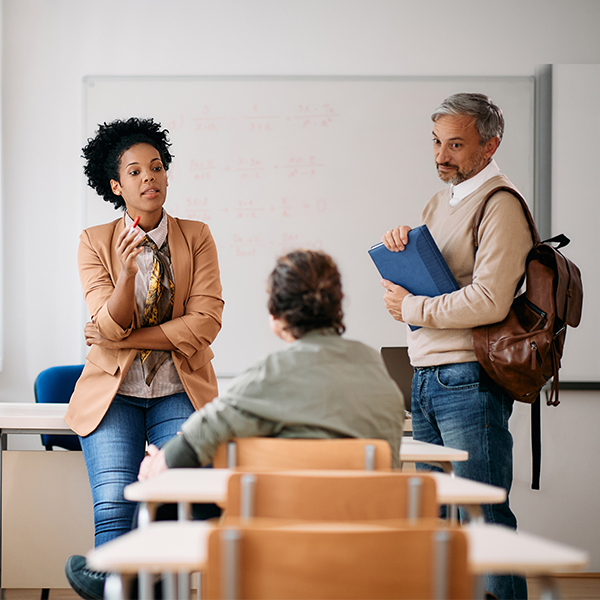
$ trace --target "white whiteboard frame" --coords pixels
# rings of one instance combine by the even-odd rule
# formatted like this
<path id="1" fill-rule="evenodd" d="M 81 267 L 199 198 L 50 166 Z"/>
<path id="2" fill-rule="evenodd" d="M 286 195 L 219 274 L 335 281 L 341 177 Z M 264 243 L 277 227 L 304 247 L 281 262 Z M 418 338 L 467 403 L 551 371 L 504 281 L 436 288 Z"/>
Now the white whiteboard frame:
<path id="1" fill-rule="evenodd" d="M 4 225 L 3 169 L 0 169 L 0 373 L 3 369 L 4 347 L 4 288 L 4 241 L 3 237 Z M 3 156 L 3 149 L 2 122 L 0 119 L 0 165 L 4 165 Z M 3 9 L 3 5 L 0 3 L 0 42 L 2 42 Z M 2 114 L 2 100 L 3 96 L 2 81 L 2 77 L 0 77 L 0 114 Z M 0 43 L 0 66 L 2 63 L 2 52 L 3 44 Z M 1 66 L 0 68 L 0 76 L 1 74 Z"/>

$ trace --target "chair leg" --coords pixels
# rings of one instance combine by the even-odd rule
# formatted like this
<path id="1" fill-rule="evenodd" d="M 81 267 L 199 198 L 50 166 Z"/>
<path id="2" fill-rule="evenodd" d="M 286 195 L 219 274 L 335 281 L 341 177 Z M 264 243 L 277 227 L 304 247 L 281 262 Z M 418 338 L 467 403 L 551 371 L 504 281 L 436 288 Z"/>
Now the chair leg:
<path id="1" fill-rule="evenodd" d="M 49 588 L 43 588 L 41 591 L 41 600 L 48 600 L 49 598 L 49 592 L 50 592 Z"/>

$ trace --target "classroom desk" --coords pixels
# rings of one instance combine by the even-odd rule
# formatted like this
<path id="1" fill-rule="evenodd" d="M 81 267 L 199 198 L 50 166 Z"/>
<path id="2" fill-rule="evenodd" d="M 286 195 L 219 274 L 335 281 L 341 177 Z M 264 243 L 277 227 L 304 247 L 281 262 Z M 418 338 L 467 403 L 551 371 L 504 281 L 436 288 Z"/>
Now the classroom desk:
<path id="1" fill-rule="evenodd" d="M 58 434 L 75 434 L 66 424 L 64 418 L 68 404 L 9 403 L 0 402 L 0 433 L 2 440 L 2 449 L 7 450 L 7 434 L 45 434 L 49 433 Z"/>
<path id="2" fill-rule="evenodd" d="M 507 499 L 507 493 L 505 489 L 495 486 L 459 477 L 446 473 L 433 472 L 432 474 L 436 481 L 437 491 L 437 500 L 440 505 L 446 504 L 452 507 L 461 506 L 466 509 L 469 514 L 472 521 L 478 521 L 483 522 L 483 514 L 481 506 L 485 504 L 501 504 Z"/>
<path id="3" fill-rule="evenodd" d="M 492 573 L 517 573 L 528 576 L 541 576 L 559 572 L 578 572 L 586 568 L 589 561 L 589 555 L 584 551 L 551 541 L 539 536 L 518 531 L 499 525 L 473 523 L 464 527 L 469 537 L 472 571 L 477 574 Z"/>
<path id="4" fill-rule="evenodd" d="M 420 462 L 440 466 L 444 472 L 454 476 L 454 470 L 452 462 L 463 462 L 468 460 L 468 452 L 463 450 L 438 445 L 417 440 L 404 436 L 400 448 L 400 464 Z M 450 504 L 449 518 L 453 521 L 458 519 L 457 504 Z"/>
<path id="5" fill-rule="evenodd" d="M 81 452 L 8 451 L 8 434 L 74 434 L 63 421 L 68 404 L 0 403 L 0 521 L 5 527 L 0 533 L 0 590 L 9 587 L 65 587 L 67 583 L 64 574 L 64 554 L 79 553 L 93 545 L 93 520 L 90 489 Z M 14 543 L 15 538 L 22 548 L 11 547 L 11 552 L 3 556 L 4 543 Z M 15 507 L 21 513 L 21 523 L 13 514 Z M 3 490 L 3 480 L 11 485 Z M 19 502 L 17 494 L 24 495 L 23 501 Z M 12 512 L 3 515 L 3 508 Z M 30 512 L 26 517 L 21 511 Z"/>
<path id="6" fill-rule="evenodd" d="M 472 523 L 465 527 L 469 541 L 470 566 L 473 573 L 480 576 L 490 573 L 503 574 L 510 573 L 539 578 L 542 598 L 559 600 L 561 596 L 552 575 L 558 573 L 583 571 L 589 563 L 589 555 L 584 551 L 523 532 L 517 532 L 504 526 L 479 523 Z"/>
<path id="7" fill-rule="evenodd" d="M 400 459 L 401 463 L 409 462 L 407 463 L 422 462 L 432 464 L 438 464 L 446 472 L 453 473 L 452 462 L 463 462 L 468 460 L 468 451 L 456 449 L 450 447 L 438 445 L 416 440 L 411 437 L 403 437 L 400 448 Z"/>
<path id="8" fill-rule="evenodd" d="M 50 433 L 63 434 L 75 434 L 66 424 L 64 418 L 68 404 L 8 403 L 0 403 L 0 446 L 2 451 L 6 451 L 8 447 L 7 442 L 9 434 L 46 434 Z M 0 451 L 0 517 L 2 502 L 1 485 L 2 463 L 2 455 Z"/>
<path id="9" fill-rule="evenodd" d="M 47 433 L 64 434 L 73 434 L 64 421 L 64 415 L 67 409 L 68 404 L 6 403 L 0 402 L 0 446 L 3 451 L 7 450 L 7 436 L 14 434 L 43 434 Z M 426 461 L 431 462 L 440 461 L 445 471 L 451 471 L 451 461 L 467 460 L 467 453 L 420 442 L 404 436 L 400 458 L 403 462 Z M 72 485 L 77 486 L 82 498 L 88 487 L 80 454 L 68 456 L 61 452 L 59 456 L 47 457 L 41 452 L 35 457 L 39 460 L 64 463 L 63 470 L 71 472 L 71 478 L 64 489 Z M 39 587 L 61 587 L 54 584 L 55 578 L 64 579 L 63 569 L 51 566 L 52 573 L 57 572 L 49 578 L 42 570 L 36 567 L 36 577 L 40 580 Z M 3 537 L 0 530 L 0 589 L 6 588 L 6 578 L 2 572 L 2 567 L 5 562 L 2 557 Z M 0 525 L 2 521 L 2 511 L 4 496 L 2 490 L 2 465 L 3 453 L 0 451 Z M 70 469 L 66 467 L 67 462 L 77 462 Z M 87 529 L 81 536 L 90 537 Z M 11 578 L 11 587 L 21 587 L 13 583 Z M 77 476 L 82 482 L 72 481 Z M 88 513 L 92 510 L 86 507 Z M 44 549 L 40 545 L 40 552 Z M 93 524 L 91 517 L 89 523 Z M 49 582 L 47 585 L 41 581 Z M 202 503 L 202 499 L 196 501 Z"/>
<path id="10" fill-rule="evenodd" d="M 88 552 L 86 558 L 89 567 L 99 571 L 108 571 L 112 574 L 106 579 L 104 597 L 109 600 L 123 600 L 126 596 L 120 575 L 139 575 L 139 597 L 150 600 L 155 596 L 150 574 L 184 572 L 188 578 L 190 573 L 203 571 L 206 567 L 208 535 L 215 525 L 204 521 L 163 521 L 151 523 L 148 527 L 136 529 Z M 176 585 L 173 579 L 167 579 L 171 588 L 163 595 L 168 598 L 175 598 L 177 593 L 176 588 L 182 591 L 180 597 L 190 599 L 189 579 Z"/>
<path id="11" fill-rule="evenodd" d="M 198 503 L 207 502 L 221 502 L 223 499 L 214 493 L 214 489 L 224 489 L 224 482 L 228 477 L 226 469 L 192 469 L 188 471 L 212 472 L 212 474 L 196 475 L 190 474 L 190 482 L 195 477 L 202 477 L 207 491 L 207 496 L 202 496 L 202 492 L 197 485 L 189 488 L 191 494 L 194 494 L 194 499 L 190 500 L 169 495 L 168 486 L 162 486 L 160 479 L 154 478 L 143 483 L 136 482 L 125 489 L 125 497 L 130 500 L 139 501 L 146 501 L 138 496 L 138 489 L 143 495 L 147 489 L 149 493 L 158 494 L 154 502 L 194 502 Z M 423 462 L 440 464 L 446 473 L 453 474 L 452 461 L 467 461 L 469 452 L 415 440 L 409 437 L 404 437 L 401 444 L 400 453 L 400 462 Z M 186 495 L 188 488 L 182 483 L 181 493 Z M 161 474 L 161 476 L 169 477 L 178 478 L 176 474 L 171 475 Z M 169 499 L 165 499 L 159 494 L 163 494 L 162 489 Z M 173 469 L 172 472 L 183 471 L 180 469 Z"/>
<path id="12" fill-rule="evenodd" d="M 183 520 L 189 513 L 189 505 L 193 503 L 215 503 L 226 506 L 227 498 L 227 487 L 229 476 L 236 470 L 224 469 L 209 469 L 170 469 L 148 480 L 131 484 L 124 489 L 125 499 L 141 502 L 141 516 L 142 524 L 147 524 L 151 519 L 148 505 L 167 503 L 178 503 L 180 507 L 179 514 Z M 438 504 L 464 505 L 475 519 L 481 517 L 481 504 L 493 504 L 505 502 L 507 492 L 501 488 L 461 478 L 438 472 L 434 473 Z M 338 474 L 343 475 L 346 471 L 331 471 L 332 475 Z M 373 472 L 364 471 L 366 476 Z"/>
<path id="13" fill-rule="evenodd" d="M 150 573 L 183 570 L 189 572 L 205 570 L 207 557 L 206 541 L 213 525 L 202 522 L 171 522 L 155 522 L 145 528 L 135 530 L 87 553 L 88 564 L 92 569 L 120 574 L 133 574 L 143 571 Z M 514 573 L 522 575 L 539 577 L 548 597 L 559 597 L 552 581 L 552 574 L 580 571 L 586 568 L 589 558 L 586 552 L 533 535 L 515 531 L 499 525 L 473 524 L 464 527 L 469 543 L 469 566 L 474 575 Z M 282 527 L 317 528 L 321 530 L 344 527 L 370 529 L 386 527 L 387 525 L 306 523 L 293 526 L 287 524 Z M 105 590 L 106 598 L 119 598 L 119 583 L 113 579 Z"/>

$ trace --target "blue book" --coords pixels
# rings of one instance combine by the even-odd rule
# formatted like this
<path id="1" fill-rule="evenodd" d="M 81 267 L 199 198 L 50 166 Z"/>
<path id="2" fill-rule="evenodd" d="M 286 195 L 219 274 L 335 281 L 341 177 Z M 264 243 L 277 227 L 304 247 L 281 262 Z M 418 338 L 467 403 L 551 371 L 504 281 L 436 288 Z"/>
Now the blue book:
<path id="1" fill-rule="evenodd" d="M 402 252 L 393 252 L 389 250 L 381 243 L 375 245 L 370 249 L 369 253 L 382 277 L 406 289 L 412 294 L 431 297 L 459 290 L 457 283 L 426 225 L 422 225 L 408 232 L 408 243 Z M 420 327 L 410 326 L 413 331 Z"/>

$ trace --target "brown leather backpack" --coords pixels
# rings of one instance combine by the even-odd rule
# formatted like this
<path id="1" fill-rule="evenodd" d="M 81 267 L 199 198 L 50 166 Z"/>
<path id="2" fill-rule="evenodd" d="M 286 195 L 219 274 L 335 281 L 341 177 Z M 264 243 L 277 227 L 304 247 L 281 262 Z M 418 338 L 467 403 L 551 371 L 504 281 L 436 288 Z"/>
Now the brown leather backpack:
<path id="1" fill-rule="evenodd" d="M 510 192 L 520 200 L 531 230 L 534 246 L 527 256 L 525 278 L 526 290 L 517 295 L 506 318 L 501 322 L 473 329 L 472 336 L 476 357 L 490 377 L 514 399 L 532 404 L 547 381 L 554 377 L 550 399 L 553 404 L 558 404 L 558 376 L 567 326 L 574 327 L 579 325 L 581 318 L 583 295 L 581 275 L 577 266 L 564 256 L 559 250 L 571 241 L 562 234 L 551 239 L 541 242 L 533 219 L 525 201 L 513 188 L 500 187 L 491 191 L 482 202 L 473 220 L 473 238 L 476 249 L 478 244 L 478 230 L 488 200 L 495 193 L 501 190 Z"/>
<path id="2" fill-rule="evenodd" d="M 523 280 L 518 286 L 517 293 L 507 317 L 499 323 L 474 328 L 472 332 L 474 351 L 479 362 L 490 378 L 515 400 L 532 404 L 532 441 L 534 472 L 532 487 L 539 490 L 539 473 L 541 461 L 539 399 L 541 388 L 552 378 L 552 388 L 547 404 L 558 405 L 559 373 L 567 326 L 577 327 L 581 319 L 583 296 L 583 289 L 580 271 L 577 266 L 564 256 L 559 250 L 571 241 L 562 234 L 542 242 L 526 202 L 514 189 L 503 186 L 491 191 L 482 202 L 473 220 L 473 238 L 476 251 L 478 244 L 478 229 L 482 219 L 487 201 L 495 192 L 508 191 L 520 200 L 531 230 L 534 245 L 527 257 L 524 280 L 527 288 L 522 292 Z"/>

